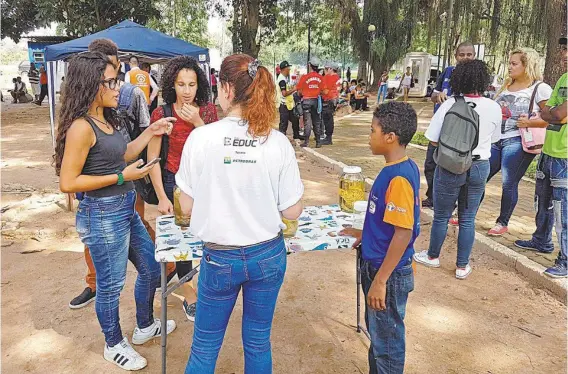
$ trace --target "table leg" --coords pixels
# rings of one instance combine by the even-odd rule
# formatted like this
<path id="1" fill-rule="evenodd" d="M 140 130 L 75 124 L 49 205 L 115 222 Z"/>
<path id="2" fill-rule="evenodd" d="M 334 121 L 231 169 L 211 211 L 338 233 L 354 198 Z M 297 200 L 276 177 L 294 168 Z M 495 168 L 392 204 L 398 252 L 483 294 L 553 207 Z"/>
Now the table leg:
<path id="1" fill-rule="evenodd" d="M 166 358 L 167 352 L 166 350 L 167 342 L 167 283 L 166 262 L 160 262 L 161 270 L 161 288 L 162 292 L 161 297 L 161 339 L 162 361 L 162 374 L 166 374 Z"/>
<path id="2" fill-rule="evenodd" d="M 357 332 L 359 333 L 361 332 L 360 315 L 360 294 L 361 278 L 360 257 L 360 248 L 356 248 L 356 277 L 357 299 L 357 316 L 356 320 L 357 324 Z"/>

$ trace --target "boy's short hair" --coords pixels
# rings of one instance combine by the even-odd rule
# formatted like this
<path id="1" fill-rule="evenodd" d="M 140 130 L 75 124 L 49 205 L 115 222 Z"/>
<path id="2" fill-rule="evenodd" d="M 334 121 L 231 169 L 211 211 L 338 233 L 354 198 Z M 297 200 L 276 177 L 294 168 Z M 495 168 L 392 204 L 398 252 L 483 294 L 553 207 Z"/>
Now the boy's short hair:
<path id="1" fill-rule="evenodd" d="M 107 56 L 118 56 L 118 48 L 116 44 L 112 40 L 108 39 L 101 38 L 93 40 L 89 45 L 87 49 L 91 52 L 100 52 Z"/>
<path id="2" fill-rule="evenodd" d="M 151 69 L 151 65 L 149 63 L 145 62 L 143 62 L 140 66 L 141 69 L 143 70 L 147 68 L 150 70 Z"/>
<path id="3" fill-rule="evenodd" d="M 391 101 L 378 106 L 373 113 L 373 118 L 378 120 L 378 124 L 382 129 L 383 133 L 394 133 L 398 136 L 400 145 L 405 146 L 410 143 L 417 129 L 417 116 L 415 111 L 410 104 L 401 102 Z"/>

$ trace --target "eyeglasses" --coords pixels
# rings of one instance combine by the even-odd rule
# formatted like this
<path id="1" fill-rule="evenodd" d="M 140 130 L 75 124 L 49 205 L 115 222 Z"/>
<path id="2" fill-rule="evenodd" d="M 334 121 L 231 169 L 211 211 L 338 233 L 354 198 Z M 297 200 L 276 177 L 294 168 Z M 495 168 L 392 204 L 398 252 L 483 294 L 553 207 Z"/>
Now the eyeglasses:
<path id="1" fill-rule="evenodd" d="M 100 81 L 103 85 L 109 89 L 114 90 L 117 88 L 118 83 L 118 79 L 116 78 L 112 78 Z"/>

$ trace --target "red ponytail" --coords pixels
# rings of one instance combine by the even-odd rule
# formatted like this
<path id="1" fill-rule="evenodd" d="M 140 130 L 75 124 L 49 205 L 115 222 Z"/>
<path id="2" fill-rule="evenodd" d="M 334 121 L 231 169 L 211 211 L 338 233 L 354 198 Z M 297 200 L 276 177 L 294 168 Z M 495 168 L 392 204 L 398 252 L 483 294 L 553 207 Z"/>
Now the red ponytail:
<path id="1" fill-rule="evenodd" d="M 268 136 L 272 129 L 272 125 L 276 118 L 277 114 L 275 102 L 276 88 L 272 77 L 269 71 L 263 66 L 259 66 L 253 79 L 249 73 L 249 64 L 255 59 L 245 54 L 235 54 L 224 59 L 220 69 L 219 78 L 222 84 L 228 83 L 234 88 L 235 96 L 233 100 L 233 104 L 242 106 L 243 119 L 247 121 L 249 126 L 248 132 L 254 137 Z"/>

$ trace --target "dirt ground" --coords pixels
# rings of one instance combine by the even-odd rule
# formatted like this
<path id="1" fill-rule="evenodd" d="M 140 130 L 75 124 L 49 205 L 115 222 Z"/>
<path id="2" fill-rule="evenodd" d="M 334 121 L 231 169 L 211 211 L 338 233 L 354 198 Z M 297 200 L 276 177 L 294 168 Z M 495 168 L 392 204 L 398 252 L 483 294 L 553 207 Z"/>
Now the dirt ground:
<path id="1" fill-rule="evenodd" d="M 47 108 L 28 105 L 15 106 L 8 104 L 2 106 L 2 254 L 1 258 L 2 310 L 2 372 L 11 374 L 28 373 L 124 373 L 102 358 L 104 340 L 92 304 L 80 310 L 70 310 L 67 303 L 84 288 L 85 267 L 82 246 L 75 233 L 73 214 L 64 210 L 64 196 L 57 191 L 57 180 L 50 165 L 51 143 Z M 407 373 L 566 373 L 566 307 L 543 291 L 533 288 L 518 274 L 487 256 L 472 251 L 473 274 L 464 282 L 454 279 L 455 237 L 449 237 L 442 256 L 442 267 L 438 270 L 417 266 L 414 291 L 410 296 L 407 311 Z M 368 371 L 367 360 L 368 341 L 365 336 L 355 332 L 355 254 L 349 250 L 295 253 L 288 257 L 288 269 L 277 307 L 272 336 L 275 373 L 364 373 Z M 169 317 L 176 320 L 178 327 L 168 339 L 168 373 L 182 373 L 188 357 L 194 325 L 185 319 L 179 300 L 170 298 Z M 333 203 L 337 200 L 337 175 L 298 156 L 306 188 L 305 203 L 309 205 Z M 243 356 L 240 331 L 242 305 L 239 301 L 232 317 L 217 366 L 217 373 L 243 373 Z M 131 336 L 135 323 L 133 292 L 135 269 L 129 266 L 126 286 L 121 298 L 122 332 Z M 160 373 L 160 347 L 157 339 L 137 349 L 150 362 L 144 373 Z M 426 249 L 430 225 L 423 223 L 422 235 L 417 242 L 417 250 Z M 148 206 L 147 214 L 155 218 L 156 208 Z M 155 315 L 159 316 L 159 298 L 155 299 Z"/>

